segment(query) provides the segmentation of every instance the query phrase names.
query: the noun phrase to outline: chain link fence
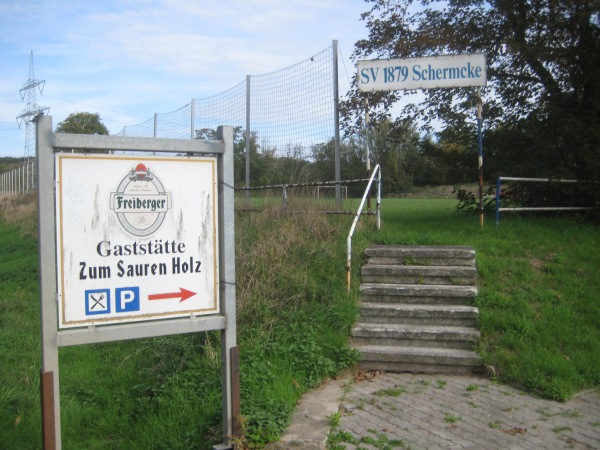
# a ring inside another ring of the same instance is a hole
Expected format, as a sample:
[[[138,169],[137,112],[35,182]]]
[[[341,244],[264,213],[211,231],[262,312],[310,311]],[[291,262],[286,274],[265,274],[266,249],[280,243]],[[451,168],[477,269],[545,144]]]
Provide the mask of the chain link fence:
[[[337,181],[339,187],[332,186],[341,198],[340,179],[338,100],[337,40],[331,46],[308,58],[284,69],[262,75],[248,75],[246,79],[229,89],[211,97],[196,99],[174,111],[155,114],[142,123],[125,126],[117,135],[123,136],[190,139],[204,138],[213,139],[218,125],[229,125],[235,128],[236,189],[246,190],[244,194],[248,199],[251,187],[277,184],[279,192],[284,185],[301,182],[309,183]],[[35,161],[29,164],[1,175],[2,193],[10,194],[29,191],[35,188]],[[321,158],[324,153],[331,154],[327,170],[315,157],[318,153]],[[317,189],[302,187],[303,197],[315,197]],[[320,164],[320,170],[312,170],[315,166]],[[254,196],[259,196],[259,191],[253,191]]]
[[[217,95],[200,99],[192,98],[188,104],[174,111],[154,114],[151,118],[139,124],[124,127],[118,135],[142,137],[185,138],[212,138],[218,125],[230,125],[236,129],[236,148],[239,156],[245,159],[245,176],[237,178],[245,181],[245,188],[263,183],[251,172],[255,166],[251,158],[268,158],[273,161],[285,160],[287,168],[290,161],[311,161],[316,150],[333,142],[338,150],[337,169],[328,176],[328,180],[339,180],[339,140],[337,66],[337,41],[329,47],[296,64],[271,73],[259,75],[248,75],[244,81]],[[271,162],[268,169],[278,174],[282,173],[282,166]],[[272,181],[276,176],[261,177]]]

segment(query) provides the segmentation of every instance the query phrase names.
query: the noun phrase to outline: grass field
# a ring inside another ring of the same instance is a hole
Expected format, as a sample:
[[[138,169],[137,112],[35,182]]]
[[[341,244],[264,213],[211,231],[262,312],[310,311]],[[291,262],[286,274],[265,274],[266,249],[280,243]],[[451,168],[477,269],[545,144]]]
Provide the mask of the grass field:
[[[354,239],[354,273],[350,297],[345,292],[345,244],[351,218],[310,214],[281,217],[274,212],[242,214],[236,219],[237,251],[238,336],[241,354],[242,412],[245,418],[246,442],[259,447],[278,437],[301,393],[317,386],[321,380],[355,364],[355,354],[346,348],[348,334],[357,312],[357,294],[362,253],[369,243],[471,245],[477,250],[481,339],[479,349],[492,377],[549,398],[563,400],[582,389],[600,386],[600,227],[571,217],[505,216],[497,228],[490,217],[482,229],[477,217],[454,212],[455,200],[383,200],[382,231],[376,232],[370,219],[362,219]],[[66,348],[60,350],[60,369],[63,449],[207,449],[220,440],[219,334],[208,333]],[[0,219],[0,427],[0,449],[41,449],[41,432],[39,386],[40,350],[37,274],[37,243],[29,216],[20,216],[5,207]]]
[[[471,245],[477,253],[479,295],[476,302],[480,310],[480,325],[482,336],[479,351],[493,376],[501,381],[516,384],[542,396],[563,401],[579,390],[600,385],[600,250],[600,229],[598,225],[580,220],[571,216],[505,215],[497,227],[490,216],[482,229],[477,216],[454,213],[452,200],[402,200],[387,209],[382,233],[372,239],[381,243]]]

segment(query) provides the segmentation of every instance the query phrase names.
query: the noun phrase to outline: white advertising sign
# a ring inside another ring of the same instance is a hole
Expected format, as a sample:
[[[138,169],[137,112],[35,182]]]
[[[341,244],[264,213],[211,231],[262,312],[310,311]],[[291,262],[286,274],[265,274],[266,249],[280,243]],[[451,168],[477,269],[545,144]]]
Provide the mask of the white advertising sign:
[[[219,312],[216,158],[142,157],[103,155],[57,154],[56,161],[58,300],[59,328],[65,328],[211,314]]]
[[[359,61],[357,79],[359,91],[402,90],[477,86],[485,86],[487,77],[486,64],[486,58],[484,54],[472,54],[468,55],[452,55],[418,58],[378,60],[367,60]]]

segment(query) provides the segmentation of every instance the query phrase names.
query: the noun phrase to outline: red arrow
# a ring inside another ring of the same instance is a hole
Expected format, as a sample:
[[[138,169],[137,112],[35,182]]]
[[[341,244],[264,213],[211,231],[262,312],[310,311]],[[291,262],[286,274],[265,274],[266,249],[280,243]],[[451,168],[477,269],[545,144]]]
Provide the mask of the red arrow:
[[[196,293],[185,289],[180,287],[180,292],[171,293],[157,294],[150,294],[147,299],[151,301],[154,300],[163,300],[167,299],[180,298],[180,303],[189,298],[197,294]]]

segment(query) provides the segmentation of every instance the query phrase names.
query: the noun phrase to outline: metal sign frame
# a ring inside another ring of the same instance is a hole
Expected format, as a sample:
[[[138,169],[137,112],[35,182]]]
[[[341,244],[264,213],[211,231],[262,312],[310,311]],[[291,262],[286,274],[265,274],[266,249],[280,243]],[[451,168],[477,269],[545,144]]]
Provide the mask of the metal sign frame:
[[[59,375],[58,351],[60,347],[152,337],[219,330],[221,334],[222,374],[223,443],[219,448],[231,448],[231,439],[234,433],[234,421],[239,413],[239,387],[235,385],[239,377],[239,363],[237,359],[235,270],[234,179],[233,128],[228,126],[218,127],[216,141],[63,134],[52,132],[52,118],[48,116],[38,116],[36,130],[39,251],[42,360],[41,374],[43,443],[45,449],[61,450]],[[219,314],[179,318],[68,329],[59,329],[57,309],[57,274],[55,186],[55,153],[66,151],[84,153],[119,151],[179,155],[206,155],[217,156],[218,206],[218,243]]]

